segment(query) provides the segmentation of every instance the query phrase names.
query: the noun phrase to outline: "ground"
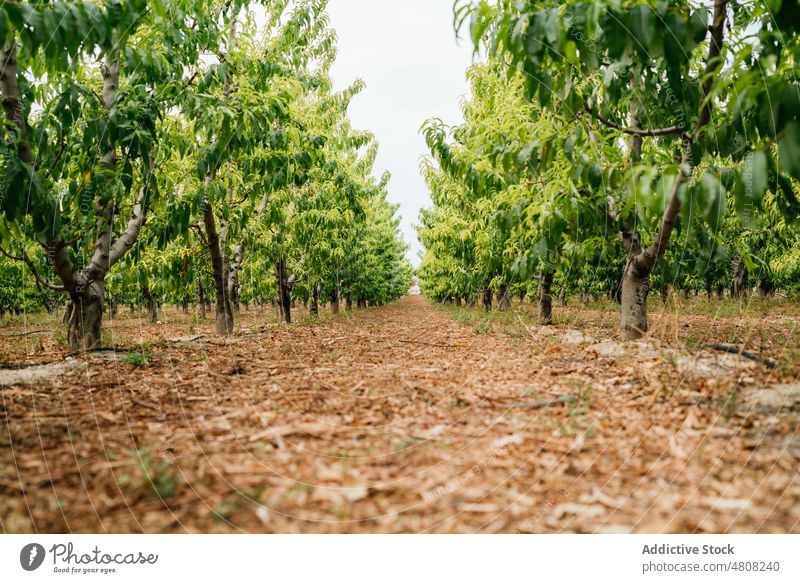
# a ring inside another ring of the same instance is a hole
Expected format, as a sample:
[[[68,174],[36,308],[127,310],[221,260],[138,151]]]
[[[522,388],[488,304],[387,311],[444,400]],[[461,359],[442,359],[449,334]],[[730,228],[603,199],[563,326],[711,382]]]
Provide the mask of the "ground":
[[[319,323],[301,313],[292,326],[276,324],[270,310],[242,312],[233,338],[209,337],[210,323],[171,309],[153,326],[124,310],[106,325],[105,343],[116,350],[69,356],[55,315],[6,320],[0,345],[0,531],[13,532],[800,532],[798,347],[797,308],[779,304],[694,311],[677,301],[653,316],[653,332],[641,343],[619,343],[613,309],[557,308],[555,327],[536,326],[533,307],[500,314],[439,306],[413,295],[388,306],[324,316]],[[732,341],[778,361],[777,369],[702,346]]]

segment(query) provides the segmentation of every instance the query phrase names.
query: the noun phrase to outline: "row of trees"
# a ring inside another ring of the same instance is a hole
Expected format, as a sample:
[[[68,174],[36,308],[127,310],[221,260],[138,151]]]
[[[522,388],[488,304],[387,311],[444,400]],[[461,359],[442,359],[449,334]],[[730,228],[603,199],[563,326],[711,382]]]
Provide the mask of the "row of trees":
[[[290,321],[292,299],[311,300],[314,311],[321,297],[338,307],[339,298],[382,304],[405,293],[411,276],[393,207],[387,200],[387,175],[376,181],[372,174],[377,146],[372,134],[352,129],[347,116],[349,102],[362,88],[361,82],[335,93],[328,73],[335,56],[335,35],[329,26],[324,0],[210,0],[83,0],[69,1],[5,2],[0,9],[0,87],[4,108],[0,240],[6,270],[12,261],[24,264],[41,291],[68,295],[66,317],[69,345],[75,349],[91,349],[100,342],[102,316],[108,296],[119,302],[215,303],[215,331],[231,334],[239,302],[279,300],[283,320]]]
[[[647,331],[647,299],[651,286],[714,291],[728,284],[737,295],[756,282],[761,292],[800,286],[798,181],[800,177],[800,89],[798,77],[800,6],[796,0],[739,2],[715,0],[710,8],[692,2],[599,1],[537,2],[501,1],[456,3],[456,28],[468,27],[477,51],[488,58],[468,71],[472,96],[463,104],[464,124],[450,128],[433,119],[423,129],[432,154],[421,163],[435,205],[421,214],[420,237],[427,251],[419,271],[424,291],[435,298],[473,301],[482,295],[488,307],[495,293],[504,309],[513,294],[538,293],[542,322],[550,322],[554,280],[562,293],[607,294],[621,301],[621,326],[625,338],[638,338]]]

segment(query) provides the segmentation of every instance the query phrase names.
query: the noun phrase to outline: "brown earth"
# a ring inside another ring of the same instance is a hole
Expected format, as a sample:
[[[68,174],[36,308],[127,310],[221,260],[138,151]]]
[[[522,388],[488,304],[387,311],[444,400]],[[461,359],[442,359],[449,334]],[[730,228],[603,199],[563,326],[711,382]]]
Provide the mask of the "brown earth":
[[[256,311],[242,314],[237,335],[229,339],[201,337],[211,326],[170,314],[171,324],[144,325],[129,315],[107,325],[117,351],[92,353],[48,380],[0,382],[0,531],[13,532],[800,532],[800,501],[797,376],[790,365],[771,370],[736,356],[683,347],[688,335],[703,342],[727,339],[727,320],[656,318],[655,334],[642,344],[617,343],[612,315],[581,310],[557,310],[558,327],[529,325],[527,312],[485,317],[481,312],[434,307],[418,296],[394,304],[285,326]],[[0,343],[3,363],[65,362],[53,318],[42,326],[22,322],[6,327]],[[756,330],[757,348],[778,351],[774,340],[791,325],[785,318],[736,320],[736,324]]]

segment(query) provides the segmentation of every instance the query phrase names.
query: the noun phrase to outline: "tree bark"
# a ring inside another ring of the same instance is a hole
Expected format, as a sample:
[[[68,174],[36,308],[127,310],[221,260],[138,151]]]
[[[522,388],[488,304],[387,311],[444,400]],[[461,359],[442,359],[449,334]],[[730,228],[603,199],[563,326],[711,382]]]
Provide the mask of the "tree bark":
[[[484,310],[488,312],[492,310],[492,293],[491,289],[487,287],[484,291],[483,296],[483,304]]]
[[[319,312],[319,284],[313,284],[312,294],[310,308],[310,313],[315,316],[318,316]]]
[[[238,313],[240,309],[240,300],[239,302],[240,293],[239,276],[243,260],[243,251],[244,247],[241,242],[234,248],[234,260],[229,269],[228,280],[228,293],[233,311]]]
[[[206,296],[205,289],[200,280],[198,280],[198,305],[199,317],[204,320],[206,319],[206,303],[207,301]]]
[[[212,274],[215,286],[216,302],[215,333],[222,336],[232,334],[234,326],[234,317],[227,289],[226,265],[221,247],[220,238],[216,225],[215,216],[210,203],[207,199],[204,201],[203,218],[206,232],[207,244],[212,259]],[[210,186],[211,178],[210,174],[206,178],[206,187]]]
[[[509,310],[511,306],[511,300],[510,296],[508,292],[508,286],[504,284],[500,286],[497,294],[498,306],[499,311],[503,312]]]
[[[331,308],[333,314],[338,314],[340,309],[339,302],[339,296],[338,291],[335,287],[332,291],[330,296]]]
[[[348,295],[345,299],[345,310],[350,312],[353,308],[353,301],[352,296]]]
[[[20,97],[17,77],[18,71],[17,61],[16,34],[7,50],[0,50],[0,87],[2,91],[3,105],[6,119],[15,125],[20,135],[17,141],[17,154],[21,162],[32,166],[34,162],[34,156],[28,140],[28,131],[23,108]]]
[[[740,299],[746,296],[749,283],[749,276],[748,271],[743,261],[739,256],[735,256],[731,262],[731,266],[733,273],[733,279],[731,291],[731,297],[738,299]]]
[[[551,290],[554,274],[552,270],[541,270],[539,278],[539,316],[540,324],[545,325],[552,325],[553,321],[552,316],[552,295]]]
[[[276,263],[276,280],[278,293],[279,320],[288,324],[291,323],[291,290],[286,268],[285,261],[281,258]]]
[[[65,316],[68,332],[68,344],[72,350],[85,351],[93,350],[100,345],[104,295],[104,286],[102,281],[92,283],[84,288],[79,288],[69,292],[70,301],[68,303]]]
[[[147,309],[148,317],[148,321],[152,324],[157,323],[157,306],[155,297],[150,290],[148,285],[145,283],[142,287],[141,291],[142,297],[145,301]]]
[[[648,328],[647,319],[647,302],[650,286],[650,267],[642,267],[634,260],[641,252],[641,246],[637,236],[633,235],[630,239],[624,239],[623,243],[630,254],[623,276],[621,294],[621,323],[623,338],[628,339],[638,339],[646,333]]]
[[[768,277],[764,276],[758,280],[756,288],[756,296],[762,298],[766,298],[774,294],[774,286],[771,281]]]

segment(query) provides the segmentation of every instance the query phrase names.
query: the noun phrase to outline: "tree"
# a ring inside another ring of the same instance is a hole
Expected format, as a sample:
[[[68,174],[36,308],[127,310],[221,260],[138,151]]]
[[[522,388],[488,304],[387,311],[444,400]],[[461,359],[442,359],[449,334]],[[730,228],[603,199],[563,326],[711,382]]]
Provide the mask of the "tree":
[[[176,96],[184,89],[183,68],[196,60],[200,34],[195,25],[201,18],[195,2],[168,1],[110,0],[99,6],[91,2],[68,2],[5,3],[0,10],[2,46],[0,53],[0,84],[6,117],[2,147],[3,171],[2,210],[5,221],[0,237],[5,244],[12,240],[33,240],[43,249],[49,265],[62,283],[52,283],[23,247],[17,257],[29,267],[42,287],[68,294],[67,320],[69,345],[74,349],[92,349],[99,343],[103,311],[105,276],[127,253],[139,237],[149,208],[159,196],[153,176],[161,157],[161,118],[176,102]]]
[[[658,4],[578,1],[529,3],[505,0],[460,3],[456,9],[457,28],[469,19],[471,36],[478,49],[484,41],[489,53],[499,58],[512,76],[524,72],[527,96],[568,124],[551,146],[570,153],[573,169],[590,168],[585,191],[598,202],[600,193],[611,191],[606,214],[617,225],[628,257],[622,280],[622,328],[625,338],[637,338],[647,331],[647,302],[651,272],[667,251],[673,230],[694,237],[692,218],[700,215],[716,230],[725,215],[729,197],[739,213],[747,206],[757,210],[767,189],[777,195],[782,211],[791,217],[799,208],[792,184],[800,175],[797,155],[800,133],[797,115],[800,91],[794,74],[798,57],[797,26],[798,5],[795,1],[740,5],[716,0],[712,13],[677,0]],[[618,146],[623,138],[631,140],[623,152]],[[558,155],[542,160],[548,165],[558,162]]]

